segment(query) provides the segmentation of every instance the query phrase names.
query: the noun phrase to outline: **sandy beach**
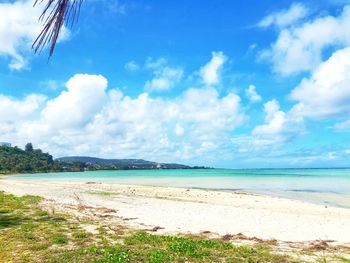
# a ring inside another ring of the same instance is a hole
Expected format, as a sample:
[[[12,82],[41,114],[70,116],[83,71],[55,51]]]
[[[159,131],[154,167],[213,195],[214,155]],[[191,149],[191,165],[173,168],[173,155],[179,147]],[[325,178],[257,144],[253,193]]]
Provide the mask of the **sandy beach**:
[[[46,205],[53,206],[57,209],[67,211],[75,206],[81,206],[108,209],[113,212],[110,216],[121,219],[130,227],[140,229],[158,227],[161,233],[211,233],[219,235],[235,235],[240,234],[265,240],[277,240],[287,242],[308,242],[318,240],[326,240],[338,245],[350,246],[350,209],[322,206],[294,200],[244,193],[233,193],[192,189],[111,184],[92,182],[73,182],[6,179],[2,178],[0,182],[0,190],[17,195],[29,194],[43,196],[46,200]]]

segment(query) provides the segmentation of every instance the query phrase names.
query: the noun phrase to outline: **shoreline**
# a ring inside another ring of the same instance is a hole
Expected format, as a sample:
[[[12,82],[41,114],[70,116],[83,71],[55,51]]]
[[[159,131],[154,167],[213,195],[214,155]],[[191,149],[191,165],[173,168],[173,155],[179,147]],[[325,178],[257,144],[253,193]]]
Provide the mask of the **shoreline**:
[[[3,176],[8,176],[25,175],[44,174],[71,173],[89,172],[108,171],[139,171],[160,170],[211,170],[215,169],[220,170],[242,170],[240,169],[231,169],[221,168],[203,167],[197,168],[192,167],[188,168],[171,168],[167,169],[165,168],[157,169],[153,168],[145,169],[147,168],[137,169],[105,169],[87,170],[83,170],[75,171],[77,170],[65,171],[57,171],[37,172],[33,172],[13,173],[1,173],[0,171],[0,177]],[[250,169],[253,170],[257,170],[262,169],[264,168],[260,168],[256,169]],[[347,168],[339,168],[342,169],[349,169]],[[244,170],[246,169],[241,169]]]
[[[33,174],[24,174],[4,175],[0,175],[0,180],[14,180],[19,181],[23,180],[28,182],[32,181],[33,182],[37,181],[49,183],[56,181],[62,183],[69,181],[76,183],[85,183],[88,181],[93,181],[96,183],[120,185],[132,185],[144,187],[167,187],[183,189],[188,189],[210,191],[214,191],[230,193],[240,193],[251,195],[258,195],[267,197],[287,199],[312,204],[330,207],[350,209],[350,193],[345,193],[330,191],[322,191],[302,189],[298,190],[284,190],[272,189],[268,190],[264,189],[234,188],[202,187],[183,184],[177,184],[170,186],[166,184],[149,183],[140,181],[137,182],[129,181],[122,182],[122,181],[117,182],[113,180],[102,178],[101,179],[96,177],[83,179],[69,178],[56,178],[50,179],[47,177],[31,179],[21,178],[21,176],[32,175],[36,175],[35,173]],[[99,172],[97,171],[87,171],[88,173],[93,172]],[[65,174],[67,172],[58,172],[61,174]],[[113,171],[112,169],[107,171]]]
[[[266,240],[278,240],[286,242],[308,242],[316,240],[333,240],[334,244],[338,244],[350,246],[350,210],[345,208],[329,207],[278,197],[247,193],[218,191],[197,189],[100,183],[96,182],[80,182],[54,181],[24,180],[2,178],[0,182],[0,190],[17,195],[31,194],[44,197],[49,205],[63,211],[68,211],[70,206],[78,206],[97,207],[117,210],[115,217],[129,219],[125,221],[131,228],[157,227],[161,228],[160,233],[187,233],[198,234],[204,232],[208,232],[219,235],[233,235],[242,234],[248,237],[254,237]]]

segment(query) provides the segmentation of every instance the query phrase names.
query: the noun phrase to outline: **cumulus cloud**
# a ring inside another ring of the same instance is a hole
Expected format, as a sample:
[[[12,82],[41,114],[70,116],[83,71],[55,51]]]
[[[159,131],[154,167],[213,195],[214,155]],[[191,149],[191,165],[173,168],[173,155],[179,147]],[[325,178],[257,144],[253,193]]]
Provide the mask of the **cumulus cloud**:
[[[128,61],[130,62],[126,63],[124,67],[126,70],[131,72],[136,71],[140,69],[140,66],[134,61]]]
[[[336,131],[350,131],[350,120],[347,120],[342,122],[336,123],[334,127]]]
[[[264,111],[266,115],[264,124],[256,126],[253,130],[251,136],[246,136],[244,140],[246,145],[250,145],[250,148],[276,145],[280,145],[291,140],[304,133],[304,126],[307,119],[321,120],[320,119],[346,120],[335,124],[334,129],[337,131],[346,131],[350,130],[350,121],[347,120],[350,113],[350,86],[349,88],[350,79],[349,75],[350,69],[350,47],[335,51],[330,58],[323,62],[312,72],[311,76],[302,80],[298,86],[291,91],[290,98],[297,102],[286,112],[281,110],[279,104],[276,100],[272,100],[264,104]]]
[[[333,160],[338,158],[338,157],[335,152],[328,152],[327,157],[328,160]]]
[[[183,75],[183,69],[179,67],[171,67],[167,65],[167,61],[163,58],[161,58],[155,61],[151,59],[148,60],[146,64],[146,68],[153,70],[153,75],[154,75],[153,79],[146,82],[144,87],[146,91],[163,91],[168,90],[175,86],[181,79]]]
[[[298,102],[293,108],[292,110],[296,115],[318,119],[320,118],[333,117],[346,118],[350,113],[350,47],[336,51],[328,60],[322,63],[319,67],[315,69],[310,78],[304,78],[301,82],[291,93],[290,97]]]
[[[275,25],[275,26],[280,27],[285,27],[294,24],[304,18],[308,15],[309,11],[307,7],[301,3],[293,3],[289,9],[284,10],[277,12],[271,14],[262,19],[258,24],[258,26],[264,28]]]
[[[212,59],[205,65],[200,69],[200,75],[203,81],[206,85],[214,85],[218,84],[220,80],[220,76],[219,74],[221,69],[227,58],[223,53],[224,52],[212,52]]]
[[[21,139],[16,136],[20,136],[18,133],[19,126],[24,127],[28,123],[35,121],[41,109],[45,102],[46,97],[41,95],[32,94],[23,99],[16,99],[2,95],[0,95],[0,128],[0,137],[5,139],[6,138],[12,139],[14,135],[19,140]],[[21,145],[25,142],[21,141]]]
[[[266,59],[272,63],[273,69],[275,72],[283,75],[288,75],[305,71],[309,71],[315,68],[321,63],[323,53],[326,49],[331,47],[346,46],[350,44],[350,31],[348,30],[350,26],[350,6],[345,6],[341,14],[337,16],[324,16],[313,19],[300,24],[296,24],[284,25],[280,30],[277,40],[271,45],[270,49],[264,51],[261,55],[261,59]]]
[[[13,123],[16,121],[31,119],[32,116],[42,105],[45,102],[46,98],[45,96],[41,95],[32,94],[21,100],[12,98],[0,94],[0,121],[9,123],[9,122]]]
[[[28,63],[29,53],[33,42],[44,27],[42,25],[38,19],[42,11],[43,5],[33,7],[34,0],[18,0],[14,2],[10,2],[0,3],[0,47],[0,55],[10,59],[9,66],[11,70],[20,70],[26,67]],[[60,39],[60,41],[67,38],[70,32],[64,27]]]
[[[42,111],[43,122],[49,125],[52,129],[70,127],[68,128],[80,127],[90,122],[95,113],[99,111],[107,100],[106,90],[107,88],[107,81],[103,76],[99,75],[77,74],[66,83],[67,90],[64,91],[57,97],[48,101],[46,106]]]
[[[254,103],[258,102],[262,100],[262,97],[257,93],[256,88],[254,85],[249,85],[249,87],[245,90],[245,94],[249,101],[253,103]]]
[[[74,76],[67,82],[65,90],[55,98],[47,99],[39,95],[32,95],[20,101],[16,101],[4,96],[0,97],[0,103],[7,101],[11,118],[0,119],[0,138],[18,145],[23,145],[27,141],[31,141],[36,145],[48,150],[57,156],[69,154],[109,156],[120,157],[136,157],[166,161],[183,160],[202,157],[210,154],[214,148],[219,152],[229,141],[230,133],[243,122],[244,116],[240,108],[240,97],[233,93],[229,93],[222,98],[214,88],[189,89],[173,99],[153,98],[147,93],[143,93],[135,98],[125,96],[121,91],[114,89],[107,89],[107,81],[103,76],[97,75],[78,74]],[[8,112],[0,112],[0,116],[7,116]],[[20,104],[24,108],[17,108]],[[4,111],[3,106],[0,111]]]
[[[303,120],[296,118],[289,112],[285,112],[280,109],[280,106],[277,100],[271,100],[264,104],[265,119],[265,123],[257,126],[253,129],[251,138],[251,142],[253,146],[259,148],[267,146],[279,146],[284,143],[290,140],[303,133]]]
[[[274,144],[276,140],[277,142],[284,141],[284,136],[282,139],[281,134],[283,137],[283,131],[285,128],[286,120],[286,116],[285,112],[281,111],[279,104],[276,100],[272,100],[264,104],[264,111],[266,115],[265,120],[265,124],[255,127],[252,133],[254,139],[254,143],[258,145],[266,145]]]

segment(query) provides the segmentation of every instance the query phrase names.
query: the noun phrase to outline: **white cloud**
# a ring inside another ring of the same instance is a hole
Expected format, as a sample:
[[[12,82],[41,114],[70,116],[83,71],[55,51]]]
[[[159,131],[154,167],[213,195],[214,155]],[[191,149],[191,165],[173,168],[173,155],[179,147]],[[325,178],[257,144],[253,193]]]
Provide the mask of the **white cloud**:
[[[313,72],[311,77],[303,79],[299,85],[291,92],[291,98],[299,102],[292,109],[293,113],[299,116],[304,117],[316,118],[337,117],[341,118],[348,117],[350,113],[350,47],[336,51],[328,60],[324,62]]]
[[[43,4],[33,7],[34,0],[18,0],[11,3],[10,2],[0,3],[0,47],[0,55],[4,57],[10,58],[9,67],[13,70],[20,70],[26,67],[28,63],[29,53],[33,42],[41,31],[43,27],[39,20],[38,20],[42,10]],[[64,27],[60,39],[61,40],[68,38],[69,31]]]
[[[286,27],[281,28],[276,42],[272,44],[270,49],[266,50],[261,54],[261,58],[269,60],[272,63],[274,71],[283,75],[288,75],[299,72],[312,70],[320,64],[322,60],[323,51],[327,48],[331,47],[346,46],[350,44],[350,31],[348,30],[350,26],[350,6],[345,6],[342,12],[339,16],[326,16],[317,18],[298,25],[292,24]]]
[[[181,79],[183,75],[183,69],[179,67],[171,67],[167,66],[167,61],[163,58],[154,61],[151,59],[149,59],[146,64],[146,68],[154,70],[153,71],[154,78],[146,82],[144,87],[146,91],[163,91],[168,90],[174,87]]]
[[[45,90],[57,90],[62,87],[64,87],[64,83],[60,81],[54,80],[43,80],[45,81],[40,81],[39,84],[40,88],[41,88]]]
[[[46,97],[39,95],[32,94],[21,100],[8,97],[0,94],[0,128],[0,138],[11,138],[19,136],[18,133],[18,125],[22,126],[35,120],[40,112],[41,109],[44,104]]]
[[[250,45],[249,44],[248,51],[252,51],[256,49],[258,46],[256,43],[254,43]]]
[[[99,75],[77,74],[68,81],[66,85],[68,91],[64,91],[57,97],[48,101],[46,106],[42,113],[42,117],[45,123],[54,129],[68,127],[80,127],[90,122],[96,112],[99,111],[107,100],[107,96],[105,92],[107,88],[107,81],[103,76]]]
[[[125,64],[124,68],[128,71],[132,71],[130,72],[136,71],[140,69],[140,66],[134,61],[129,61],[129,62]]]
[[[284,137],[280,137],[281,135],[283,136],[283,131],[285,128],[286,120],[286,116],[285,112],[281,111],[279,104],[276,100],[272,100],[264,104],[264,111],[266,115],[265,120],[265,124],[257,126],[253,131],[252,134],[254,138],[254,143],[258,145],[274,144],[276,142],[284,141]]]
[[[227,57],[222,53],[224,52],[212,52],[212,59],[204,66],[200,69],[200,74],[204,83],[207,85],[214,85],[218,84],[220,80],[220,76],[219,73],[223,65],[227,59]]]
[[[157,70],[158,69],[163,67],[167,64],[167,60],[164,58],[160,58],[156,60],[155,60],[151,57],[149,57],[146,62],[145,67],[147,69]]]
[[[264,124],[258,126],[252,131],[252,135],[245,138],[251,144],[244,142],[252,147],[261,147],[273,145],[280,145],[304,133],[304,123],[307,118],[318,119],[325,119],[330,118],[343,120],[348,118],[350,111],[350,51],[350,47],[335,51],[330,58],[321,64],[314,70],[309,78],[304,78],[296,88],[291,91],[290,98],[298,102],[288,112],[281,111],[278,101],[274,100],[265,103],[264,108],[266,116]],[[339,131],[345,131],[350,129],[350,121],[344,121],[336,124],[334,128]]]
[[[145,85],[145,89],[149,91],[162,91],[170,89],[170,88],[174,87],[175,84],[179,82],[182,77],[183,73],[183,70],[179,68],[174,68],[166,67],[161,70],[155,73],[155,77],[151,80],[146,82]]]
[[[185,131],[183,127],[181,125],[177,124],[176,123],[175,130],[175,134],[179,136],[180,136],[184,135]]]
[[[262,100],[262,97],[257,93],[256,88],[254,85],[249,85],[249,87],[245,90],[245,94],[247,98],[248,98],[250,102],[254,103],[258,102]]]
[[[338,157],[335,152],[328,152],[327,157],[328,160],[333,160],[338,158]]]
[[[7,119],[0,119],[0,139],[22,145],[31,140],[35,145],[51,152],[56,156],[69,154],[86,155],[95,155],[107,157],[137,157],[163,161],[169,161],[195,159],[210,155],[214,148],[218,153],[228,144],[231,132],[243,122],[244,118],[240,108],[240,99],[235,93],[230,93],[221,98],[214,88],[194,89],[189,89],[179,96],[172,99],[152,98],[145,92],[134,98],[130,98],[117,89],[107,90],[107,81],[103,76],[97,75],[78,74],[72,77],[67,83],[67,89],[61,92],[59,96],[45,101],[43,97],[38,95],[33,95],[21,101],[15,101],[5,96],[0,97],[1,102],[10,101],[12,116]],[[15,112],[17,105],[27,105],[19,114]],[[7,112],[0,112],[0,116],[6,116]],[[12,123],[8,123],[8,119],[12,119]]]
[[[259,27],[261,27],[265,28],[274,25],[278,27],[285,27],[294,24],[304,18],[308,15],[309,11],[307,7],[301,3],[293,3],[289,9],[273,13],[267,16],[261,20],[258,24]]]
[[[0,94],[0,122],[9,122],[14,123],[17,121],[26,120],[31,118],[34,112],[36,112],[45,101],[47,97],[33,94],[28,96],[22,100],[14,99]]]
[[[347,120],[342,122],[336,123],[334,127],[336,131],[350,131],[350,120]]]
[[[302,119],[297,119],[292,115],[288,111],[287,113],[281,110],[278,101],[272,100],[264,104],[264,111],[266,115],[264,124],[256,126],[252,132],[252,145],[258,148],[268,146],[279,146],[284,143],[290,140],[303,133],[303,123]]]

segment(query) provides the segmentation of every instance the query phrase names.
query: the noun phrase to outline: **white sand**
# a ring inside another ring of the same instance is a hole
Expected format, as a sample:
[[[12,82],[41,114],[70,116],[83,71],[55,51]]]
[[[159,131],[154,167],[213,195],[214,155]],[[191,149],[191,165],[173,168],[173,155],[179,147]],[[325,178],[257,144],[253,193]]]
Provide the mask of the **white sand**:
[[[333,240],[341,244],[350,244],[350,209],[330,207],[281,198],[248,194],[163,187],[137,186],[114,184],[88,184],[81,182],[43,181],[35,180],[25,181],[10,179],[0,179],[0,190],[19,195],[29,194],[42,196],[55,202],[57,206],[63,206],[68,204],[75,205],[79,203],[89,206],[105,207],[117,210],[116,216],[129,219],[128,224],[133,227],[144,226],[156,226],[163,227],[165,232],[170,233],[199,233],[203,231],[210,231],[220,235],[242,233],[247,236],[265,239],[275,239],[283,241],[290,241]],[[90,194],[91,190],[95,192],[102,191],[113,192],[113,195]]]

